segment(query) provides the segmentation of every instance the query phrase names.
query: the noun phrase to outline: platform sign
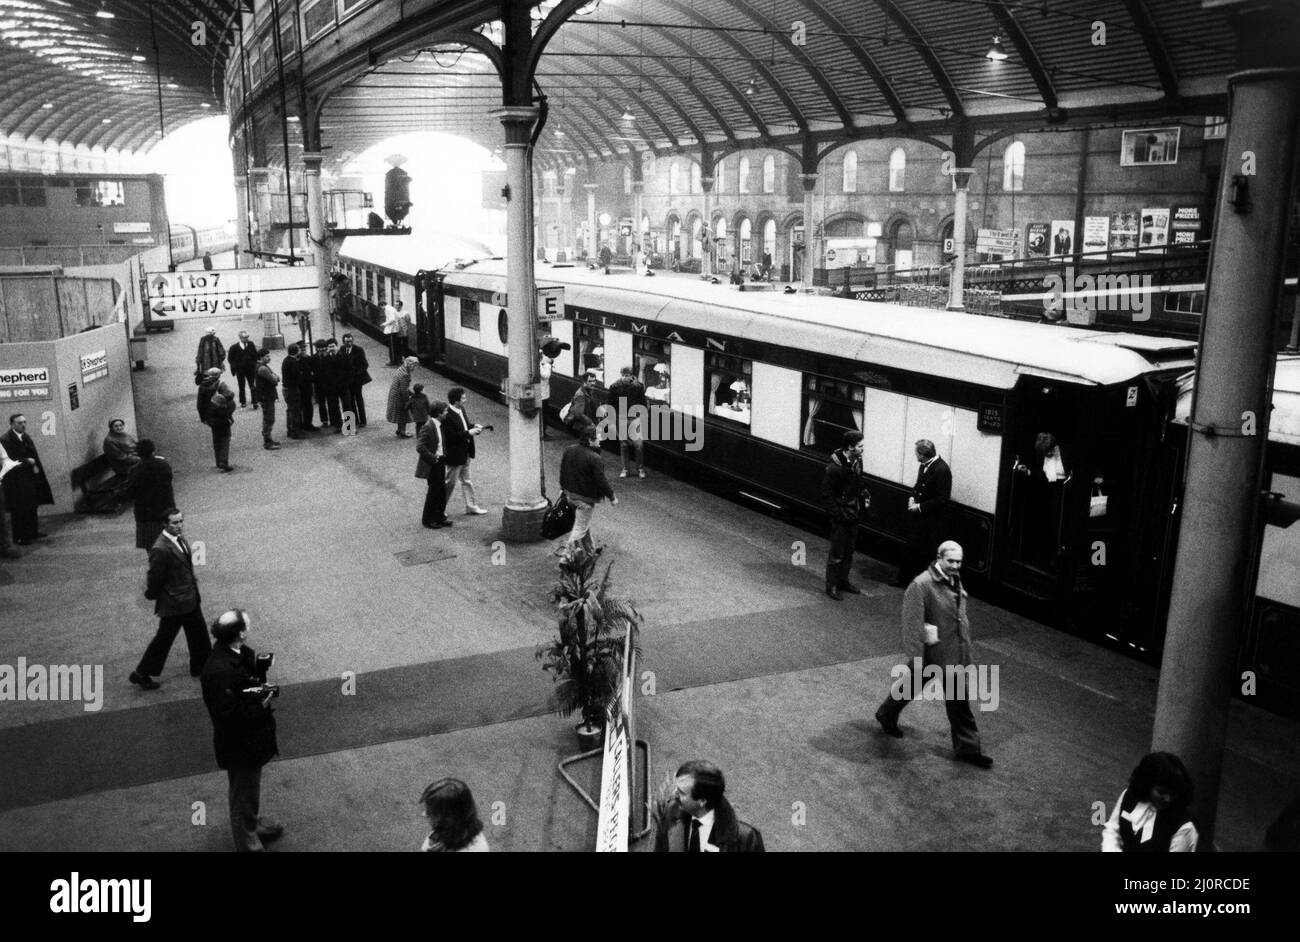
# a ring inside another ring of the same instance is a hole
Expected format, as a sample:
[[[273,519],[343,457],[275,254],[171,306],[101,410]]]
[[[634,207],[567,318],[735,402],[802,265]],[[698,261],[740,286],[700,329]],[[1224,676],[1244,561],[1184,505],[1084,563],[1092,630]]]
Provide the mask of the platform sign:
[[[319,303],[318,268],[314,266],[145,273],[149,294],[149,309],[152,319],[179,319],[237,314],[241,315],[316,309]]]
[[[1017,257],[1021,242],[1021,229],[1010,229],[1000,230],[981,228],[977,230],[976,252],[980,254],[995,255],[1006,257]]]
[[[606,722],[595,852],[627,852],[629,848],[634,763],[632,757],[635,741],[632,713],[635,684],[635,656],[630,629],[624,639],[624,661],[619,695]]]
[[[101,350],[92,353],[80,356],[80,361],[82,384],[87,385],[94,381],[107,377],[109,372],[107,350]]]
[[[565,290],[563,286],[555,287],[540,287],[536,289],[536,303],[537,321],[541,324],[552,321],[565,319]]]
[[[0,401],[42,400],[51,398],[51,370],[47,367],[20,367],[0,369]]]

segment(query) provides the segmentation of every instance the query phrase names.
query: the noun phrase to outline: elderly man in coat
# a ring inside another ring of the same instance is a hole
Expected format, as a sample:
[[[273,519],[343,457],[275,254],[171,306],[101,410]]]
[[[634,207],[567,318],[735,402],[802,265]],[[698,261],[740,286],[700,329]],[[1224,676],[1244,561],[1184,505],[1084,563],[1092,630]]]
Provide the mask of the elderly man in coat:
[[[960,573],[963,556],[962,546],[953,541],[946,541],[938,547],[936,559],[927,570],[912,580],[904,594],[902,614],[902,635],[909,659],[906,675],[897,678],[885,700],[876,711],[875,718],[887,734],[901,739],[903,734],[897,722],[903,709],[922,685],[917,673],[933,665],[944,669],[944,699],[956,759],[986,769],[993,765],[993,760],[982,753],[979,734],[970,705],[972,692],[967,685],[960,697],[948,684],[955,672],[948,669],[972,665],[970,630],[967,615],[967,594],[961,584]]]
[[[13,541],[19,545],[29,545],[33,540],[47,536],[39,528],[38,506],[54,504],[52,491],[35,445],[29,432],[25,414],[15,413],[9,417],[9,428],[0,438],[0,444],[8,458],[17,463],[4,476],[2,485],[11,518]]]

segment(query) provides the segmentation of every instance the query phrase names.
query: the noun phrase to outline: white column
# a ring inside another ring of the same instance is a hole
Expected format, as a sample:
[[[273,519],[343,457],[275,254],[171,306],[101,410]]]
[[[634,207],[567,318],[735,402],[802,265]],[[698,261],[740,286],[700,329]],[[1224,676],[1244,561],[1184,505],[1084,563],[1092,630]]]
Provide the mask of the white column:
[[[249,235],[248,195],[249,181],[247,175],[239,174],[234,177],[236,192],[236,208],[237,212],[236,227],[236,237],[235,266],[239,267],[250,262],[246,259],[241,260],[241,254],[250,251]]]
[[[950,283],[950,292],[947,311],[964,312],[964,275],[966,216],[968,184],[973,172],[973,168],[954,168],[953,173],[954,205],[954,226],[953,230],[954,248],[954,257]]]
[[[305,168],[308,229],[310,240],[310,252],[315,260],[318,276],[317,307],[310,312],[311,334],[314,339],[331,337],[331,308],[330,277],[331,255],[326,238],[325,217],[321,181],[321,163],[324,155],[320,153],[306,152],[302,155]]]
[[[547,505],[541,494],[542,453],[539,422],[541,417],[533,391],[540,379],[538,371],[540,365],[535,326],[535,273],[534,269],[532,171],[528,147],[531,130],[538,116],[538,108],[529,106],[510,106],[492,111],[505,125],[506,141],[505,148],[509,194],[507,213],[508,394],[509,408],[509,498],[503,513],[502,538],[520,542],[541,540],[541,521]]]
[[[815,228],[813,219],[815,190],[819,175],[803,173],[800,177],[804,192],[804,256],[802,276],[803,291],[811,291],[813,287],[813,270],[819,258],[814,237]]]
[[[632,185],[632,194],[633,236],[632,269],[634,273],[641,273],[645,258],[645,248],[642,243],[644,236],[641,226],[641,219],[643,208],[644,181],[633,180]]]
[[[588,261],[594,264],[596,260],[598,248],[597,241],[596,216],[596,191],[599,184],[591,183],[584,184],[587,191],[587,224],[588,228],[586,243],[587,247]]]
[[[712,233],[712,191],[715,181],[714,177],[701,177],[701,184],[704,199],[703,208],[703,225],[708,227],[710,235],[709,244],[702,244],[701,273],[701,279],[710,279],[713,273]]]

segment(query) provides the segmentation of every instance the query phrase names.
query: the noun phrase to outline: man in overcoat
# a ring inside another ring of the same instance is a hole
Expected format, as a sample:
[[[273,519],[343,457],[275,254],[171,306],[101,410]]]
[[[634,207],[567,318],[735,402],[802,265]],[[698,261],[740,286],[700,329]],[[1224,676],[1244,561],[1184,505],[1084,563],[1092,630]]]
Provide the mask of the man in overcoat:
[[[38,506],[54,504],[52,491],[33,440],[27,429],[27,417],[19,413],[9,416],[9,429],[0,438],[0,443],[10,459],[19,463],[3,479],[4,496],[11,519],[13,541],[19,545],[28,545],[35,539],[46,537],[45,533],[39,532]]]
[[[145,690],[157,689],[160,685],[151,678],[162,673],[170,650],[178,632],[184,630],[189,651],[190,676],[198,678],[212,650],[201,608],[201,598],[194,570],[193,551],[183,534],[184,514],[178,509],[172,508],[167,512],[166,526],[149,551],[149,568],[146,582],[145,597],[155,602],[155,613],[159,618],[159,626],[136,668],[129,676],[129,681]]]

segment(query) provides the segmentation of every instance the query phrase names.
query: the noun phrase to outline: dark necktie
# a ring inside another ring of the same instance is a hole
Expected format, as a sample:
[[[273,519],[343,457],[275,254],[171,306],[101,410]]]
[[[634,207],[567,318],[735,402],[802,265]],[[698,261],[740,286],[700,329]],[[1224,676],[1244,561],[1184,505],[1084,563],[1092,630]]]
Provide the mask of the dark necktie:
[[[188,563],[192,560],[190,549],[183,537],[178,539],[179,544]]]
[[[699,830],[700,832],[700,823],[698,819],[692,818],[690,822],[690,834],[687,851],[694,853],[701,853]]]

